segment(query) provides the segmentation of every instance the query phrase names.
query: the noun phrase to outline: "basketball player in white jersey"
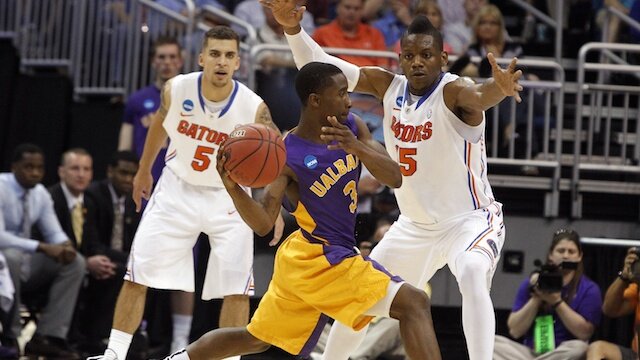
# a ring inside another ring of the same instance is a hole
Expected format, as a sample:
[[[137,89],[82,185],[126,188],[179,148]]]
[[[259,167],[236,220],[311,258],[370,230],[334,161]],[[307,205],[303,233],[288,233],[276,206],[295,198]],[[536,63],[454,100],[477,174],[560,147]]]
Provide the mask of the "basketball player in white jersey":
[[[177,76],[166,83],[162,92],[160,108],[155,115],[147,136],[139,170],[134,179],[133,197],[139,211],[142,197],[149,200],[133,242],[124,283],[116,306],[112,332],[104,355],[95,358],[107,360],[125,360],[133,334],[140,324],[143,313],[147,287],[194,292],[194,267],[192,250],[201,231],[209,235],[212,250],[210,254],[202,295],[203,299],[224,298],[220,320],[220,327],[243,326],[248,323],[249,297],[253,292],[253,232],[240,217],[216,170],[215,156],[219,146],[238,125],[256,122],[275,128],[269,110],[261,98],[231,77],[239,67],[239,40],[237,34],[227,27],[217,26],[206,32],[199,61],[204,71]],[[171,142],[166,157],[166,166],[152,194],[152,164],[168,136]]]
[[[298,25],[305,7],[297,8],[295,0],[260,0],[264,5],[271,8],[277,21],[283,26],[298,68],[313,60],[335,64],[348,76],[349,90],[373,95],[382,100],[384,109],[384,136],[387,150],[399,163],[403,177],[403,185],[395,191],[401,215],[369,256],[417,288],[423,288],[436,271],[447,264],[456,277],[463,300],[463,326],[471,360],[488,360],[492,359],[495,329],[494,311],[489,292],[491,282],[504,240],[505,233],[502,217],[502,205],[494,200],[491,188],[487,180],[487,166],[484,135],[484,111],[499,103],[507,96],[513,96],[520,102],[519,92],[523,88],[517,83],[522,71],[515,71],[516,59],[505,70],[498,67],[492,54],[488,56],[493,68],[493,77],[480,86],[441,70],[447,63],[447,53],[443,51],[441,35],[424,16],[416,17],[401,40],[400,65],[405,75],[397,75],[377,67],[358,67],[325,53]],[[335,322],[323,358],[329,360],[346,359],[359,345],[366,332],[357,332]]]

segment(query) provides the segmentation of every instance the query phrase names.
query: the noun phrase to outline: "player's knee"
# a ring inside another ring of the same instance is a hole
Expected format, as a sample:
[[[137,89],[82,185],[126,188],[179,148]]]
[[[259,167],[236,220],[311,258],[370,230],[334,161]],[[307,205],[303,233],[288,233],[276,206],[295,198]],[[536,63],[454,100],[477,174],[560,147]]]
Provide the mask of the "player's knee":
[[[136,296],[134,297],[142,296],[146,296],[147,288],[146,286],[126,280],[125,280],[122,287],[121,293],[125,293],[131,296]]]
[[[597,358],[596,355],[600,355],[604,353],[604,348],[606,347],[607,343],[604,341],[599,340],[601,341],[596,341],[592,343],[588,346],[587,353],[587,359],[590,359]]]
[[[257,338],[252,335],[247,331],[246,332],[246,337],[247,335],[249,340],[246,342],[248,343],[250,348],[251,348],[252,353],[261,353],[267,351],[271,346],[271,345]]]
[[[484,255],[476,253],[466,253],[456,261],[457,277],[461,293],[470,293],[488,288],[488,279],[491,268],[490,262]]]
[[[405,283],[401,287],[393,301],[390,312],[391,317],[395,318],[402,321],[403,318],[409,317],[414,318],[423,314],[430,314],[430,302],[429,298],[425,292]]]

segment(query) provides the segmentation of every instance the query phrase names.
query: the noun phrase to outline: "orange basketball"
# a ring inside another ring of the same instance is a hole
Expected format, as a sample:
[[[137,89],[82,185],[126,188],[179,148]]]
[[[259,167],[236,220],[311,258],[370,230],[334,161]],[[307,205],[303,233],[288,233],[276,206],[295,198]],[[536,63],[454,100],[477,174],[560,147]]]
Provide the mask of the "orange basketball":
[[[224,149],[227,160],[224,166],[233,180],[239,184],[256,188],[265,186],[275,180],[280,174],[286,162],[286,150],[281,135],[269,127],[259,124],[250,124],[236,127],[224,144]]]

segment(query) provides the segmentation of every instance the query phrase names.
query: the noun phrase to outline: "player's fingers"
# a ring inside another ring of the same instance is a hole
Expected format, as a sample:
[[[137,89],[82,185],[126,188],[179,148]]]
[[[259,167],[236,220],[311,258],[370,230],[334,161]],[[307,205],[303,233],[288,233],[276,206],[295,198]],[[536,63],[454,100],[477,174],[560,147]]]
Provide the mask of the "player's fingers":
[[[493,70],[498,69],[500,69],[499,68],[496,61],[495,57],[493,53],[490,52],[487,54],[487,58]]]
[[[329,144],[328,146],[327,144],[327,149],[332,151],[334,150],[338,150],[342,148],[337,144]]]
[[[516,80],[520,78],[523,74],[522,70],[519,70],[514,73],[514,79],[516,79]]]
[[[347,128],[346,125],[342,124],[338,121],[336,116],[328,116],[327,119],[331,125],[335,128],[343,129]]]
[[[515,57],[513,57],[510,64],[509,63],[508,70],[511,74],[512,73],[514,72],[516,67],[517,61],[518,59]],[[521,71],[520,72],[521,74]]]
[[[141,195],[139,191],[140,190],[134,190],[132,196],[135,206],[135,210],[138,214],[140,212],[141,208]]]
[[[516,93],[515,95],[515,99],[517,103],[521,103],[522,101],[521,97],[520,97],[519,93]]]

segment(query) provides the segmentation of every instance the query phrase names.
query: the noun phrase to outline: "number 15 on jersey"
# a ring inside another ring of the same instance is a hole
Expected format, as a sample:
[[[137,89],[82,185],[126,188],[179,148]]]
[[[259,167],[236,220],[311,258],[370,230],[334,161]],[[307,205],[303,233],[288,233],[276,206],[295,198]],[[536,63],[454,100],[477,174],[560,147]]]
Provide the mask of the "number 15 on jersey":
[[[411,176],[416,172],[417,168],[417,162],[415,158],[417,154],[417,148],[403,148],[396,145],[396,150],[398,157],[397,161],[399,162],[400,170],[403,176]]]

